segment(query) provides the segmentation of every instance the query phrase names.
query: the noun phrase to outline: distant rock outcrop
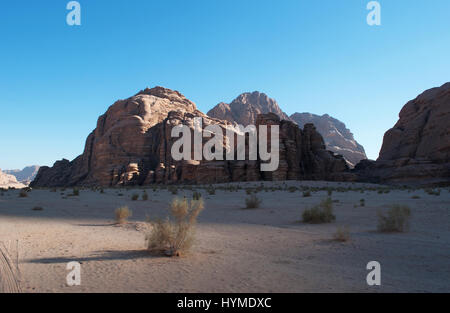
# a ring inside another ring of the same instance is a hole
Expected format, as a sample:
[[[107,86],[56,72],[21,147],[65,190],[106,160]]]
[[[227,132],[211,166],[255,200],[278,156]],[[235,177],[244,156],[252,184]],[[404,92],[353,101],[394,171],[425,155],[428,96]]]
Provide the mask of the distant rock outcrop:
[[[4,173],[9,174],[15,176],[18,181],[26,185],[27,185],[32,181],[33,181],[38,172],[39,168],[39,166],[35,165],[33,166],[28,166],[21,170],[17,169],[18,170],[4,170]]]
[[[323,136],[327,149],[343,156],[348,162],[350,167],[353,167],[362,160],[367,159],[363,146],[358,143],[351,132],[344,123],[326,114],[321,116],[309,113],[295,113],[289,117],[300,126],[298,127],[302,127],[306,124],[310,123],[314,124],[318,132]]]
[[[280,117],[281,120],[291,120],[280,108],[276,101],[265,94],[256,91],[252,93],[244,93],[239,96],[229,104],[221,102],[217,105],[206,114],[210,117],[237,123],[246,126],[251,124],[256,125],[257,115],[262,114],[273,113]]]
[[[16,188],[18,189],[26,187],[27,186],[23,184],[19,182],[18,182],[15,176],[4,173],[0,168],[0,188]]]
[[[96,129],[88,136],[83,154],[72,161],[64,160],[56,162],[53,167],[41,167],[31,186],[35,187],[76,186],[100,185],[105,186],[128,185],[143,185],[155,183],[215,183],[237,181],[304,179],[338,180],[346,175],[347,166],[345,160],[326,150],[322,137],[311,124],[305,125],[303,130],[291,121],[283,121],[275,114],[252,115],[247,117],[255,120],[256,125],[280,125],[280,166],[276,172],[261,172],[260,167],[261,160],[249,161],[175,161],[171,155],[172,144],[179,139],[170,137],[172,128],[181,124],[194,129],[194,118],[202,118],[203,129],[208,125],[218,125],[222,130],[229,129],[237,131],[234,124],[224,120],[209,117],[198,110],[194,104],[178,92],[160,87],[140,91],[137,95],[124,100],[117,101],[98,120]],[[229,140],[225,137],[223,143],[224,147],[228,146]]]
[[[415,182],[423,184],[450,184],[450,82],[440,87],[428,90],[406,104],[399,114],[399,120],[394,127],[385,133],[383,143],[378,160],[370,162],[363,162],[356,167],[361,179],[382,182],[400,183],[405,182]]]

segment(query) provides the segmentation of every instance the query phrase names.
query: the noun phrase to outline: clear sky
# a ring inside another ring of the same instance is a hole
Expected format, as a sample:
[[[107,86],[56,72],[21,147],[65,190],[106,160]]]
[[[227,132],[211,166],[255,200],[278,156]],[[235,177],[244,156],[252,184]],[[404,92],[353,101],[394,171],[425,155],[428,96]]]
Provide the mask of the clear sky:
[[[68,0],[17,0],[0,3],[0,133],[0,169],[21,168],[30,164],[51,165],[58,159],[72,159],[82,153],[87,135],[95,128],[97,119],[115,100],[129,97],[144,88],[158,85],[178,90],[195,103],[204,113],[221,101],[230,102],[242,92],[258,90],[277,100],[283,110],[289,114],[296,112],[327,113],[343,121],[365,148],[370,159],[377,158],[385,131],[395,124],[402,106],[426,89],[441,85],[450,80],[450,0],[381,0],[381,26],[368,26],[366,22],[368,0],[178,0],[135,0],[129,1],[81,0],[81,26],[67,26],[66,20]]]

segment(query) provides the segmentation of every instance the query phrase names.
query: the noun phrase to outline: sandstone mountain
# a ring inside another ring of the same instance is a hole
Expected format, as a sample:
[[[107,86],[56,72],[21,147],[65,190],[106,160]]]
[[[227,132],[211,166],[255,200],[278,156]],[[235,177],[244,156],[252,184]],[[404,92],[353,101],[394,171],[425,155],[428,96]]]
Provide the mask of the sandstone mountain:
[[[295,113],[289,117],[300,126],[298,127],[304,127],[305,124],[311,123],[315,125],[319,133],[323,136],[327,149],[343,156],[348,162],[350,167],[353,167],[362,160],[367,159],[363,146],[358,143],[351,132],[344,123],[326,114],[321,116],[309,113]]]
[[[293,122],[283,121],[275,114],[252,115],[247,117],[256,118],[255,125],[272,125],[276,124],[280,126],[280,167],[274,172],[261,172],[260,168],[261,160],[251,161],[175,161],[171,155],[172,144],[179,139],[170,137],[172,128],[182,124],[194,129],[194,117],[202,118],[203,128],[209,125],[217,125],[223,130],[229,129],[236,130],[234,124],[224,120],[209,117],[198,110],[195,104],[178,92],[161,87],[156,87],[151,89],[146,89],[127,99],[118,101],[111,106],[104,115],[99,117],[96,129],[88,136],[83,154],[72,161],[64,160],[56,162],[53,167],[41,167],[31,186],[36,187],[63,186],[85,186],[100,185],[105,186],[128,185],[139,185],[157,183],[213,183],[239,181],[305,179],[338,180],[344,177],[348,168],[344,159],[326,150],[323,139],[312,124],[306,124],[302,130]],[[262,102],[272,102],[265,96],[255,94],[241,97],[242,101],[248,97],[260,98]],[[229,147],[229,138],[225,137],[223,141],[224,147]]]
[[[4,173],[0,168],[0,188],[16,188],[18,189],[26,187],[27,186],[23,184],[18,182],[15,176]]]
[[[255,91],[252,93],[244,93],[240,95],[229,104],[221,102],[217,105],[206,114],[210,117],[237,123],[246,126],[251,124],[255,126],[257,118],[258,114],[274,113],[280,117],[280,119],[290,121],[290,118],[282,111],[277,103],[274,99],[268,97],[266,94]]]
[[[400,112],[398,121],[394,127],[385,133],[380,155],[377,162],[363,161],[355,168],[363,180],[368,180],[386,182],[415,182],[435,184],[450,184],[450,82],[440,87],[428,90],[406,104]]]
[[[38,172],[39,168],[39,166],[35,165],[31,166],[28,166],[21,170],[18,169],[14,170],[4,170],[4,173],[9,174],[15,176],[18,181],[26,185],[27,185],[32,181],[33,181]]]

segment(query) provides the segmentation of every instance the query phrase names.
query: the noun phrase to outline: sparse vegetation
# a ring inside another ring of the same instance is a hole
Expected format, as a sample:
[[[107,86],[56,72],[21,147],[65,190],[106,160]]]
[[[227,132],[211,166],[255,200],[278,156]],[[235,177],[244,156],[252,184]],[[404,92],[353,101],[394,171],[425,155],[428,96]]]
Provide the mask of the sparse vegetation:
[[[73,188],[72,196],[79,196],[80,192],[78,188]]]
[[[261,201],[257,196],[253,194],[248,198],[246,200],[246,208],[248,209],[252,209],[259,208]]]
[[[206,189],[206,190],[209,195],[215,195],[216,191],[214,187],[211,185]]]
[[[178,188],[175,186],[169,186],[168,189],[173,195],[177,195],[178,193]]]
[[[34,211],[43,211],[43,208],[39,206],[36,206],[31,209]]]
[[[308,189],[308,191],[304,191],[303,193],[303,197],[311,197],[311,193]]]
[[[171,257],[176,256],[180,256],[181,253],[189,250],[193,244],[195,233],[195,226],[197,221],[197,217],[204,208],[203,200],[194,200],[190,202],[186,199],[181,200],[176,197],[172,202],[169,208],[170,216],[163,220],[149,221],[152,225],[151,231],[146,235],[147,247],[150,252],[157,253],[162,253]]]
[[[416,195],[415,195],[410,198],[414,199],[420,199],[420,196]]]
[[[441,190],[439,189],[435,190],[430,188],[427,188],[426,190],[425,188],[425,192],[430,195],[440,196]]]
[[[293,193],[297,191],[297,187],[293,186],[290,186],[288,189],[289,192]]]
[[[137,201],[139,198],[139,194],[136,193],[132,195],[131,198],[132,201]]]
[[[126,206],[118,208],[115,211],[115,219],[118,224],[122,224],[126,223],[128,218],[132,216],[132,211]]]
[[[327,198],[317,205],[311,208],[304,211],[302,216],[303,222],[312,224],[329,223],[333,222],[337,218],[333,214],[333,203],[331,198]]]
[[[201,193],[200,193],[196,191],[193,193],[193,200],[196,200],[197,201],[201,199],[202,197]]]
[[[348,227],[346,226],[342,227],[338,227],[337,231],[333,234],[333,238],[335,241],[342,242],[346,242],[350,240],[350,232]]]
[[[28,195],[27,191],[22,189],[19,194],[20,199],[21,198],[24,198],[28,196]]]
[[[363,207],[365,206],[365,199],[360,199],[360,206]]]
[[[386,212],[388,213],[384,214],[380,211],[378,211],[378,228],[377,226],[379,232],[404,232],[408,230],[409,226],[409,222],[411,215],[411,210],[408,206],[404,205],[394,205]]]
[[[147,192],[144,191],[142,195],[142,199],[143,201],[147,201],[148,200],[148,196]]]

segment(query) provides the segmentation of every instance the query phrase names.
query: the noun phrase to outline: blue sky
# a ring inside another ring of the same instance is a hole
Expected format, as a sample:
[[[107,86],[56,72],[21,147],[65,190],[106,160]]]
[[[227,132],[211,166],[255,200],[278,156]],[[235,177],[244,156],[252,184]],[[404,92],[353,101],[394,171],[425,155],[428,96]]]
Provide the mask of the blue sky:
[[[97,119],[115,100],[129,97],[144,88],[159,85],[180,91],[205,112],[221,101],[229,102],[242,92],[258,90],[276,99],[284,111],[290,114],[296,112],[327,113],[345,122],[365,148],[370,159],[377,158],[384,132],[395,124],[402,106],[423,91],[450,81],[450,0],[380,0],[382,26],[368,26],[366,22],[368,0],[278,0],[178,0],[144,0],[122,1],[80,0],[82,25],[71,27],[66,24],[66,0],[19,0],[0,3],[0,107],[1,113],[0,124],[1,140],[0,169],[20,168],[30,164],[49,165],[62,158],[72,159],[82,153],[87,135],[95,128]]]

